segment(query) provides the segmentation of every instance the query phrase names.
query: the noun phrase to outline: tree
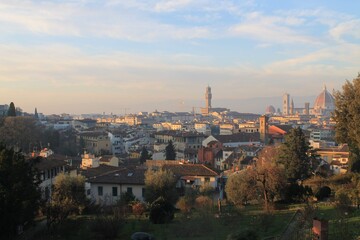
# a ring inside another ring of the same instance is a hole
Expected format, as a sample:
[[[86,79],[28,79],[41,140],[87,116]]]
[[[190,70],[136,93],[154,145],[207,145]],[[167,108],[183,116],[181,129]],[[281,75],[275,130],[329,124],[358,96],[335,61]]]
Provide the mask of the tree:
[[[176,153],[175,148],[172,141],[170,140],[168,143],[168,144],[165,149],[165,159],[168,160],[175,160],[176,158]]]
[[[145,174],[145,200],[150,203],[153,202],[159,198],[163,198],[167,202],[174,204],[176,203],[178,196],[176,189],[176,179],[171,171],[165,170],[160,169],[156,171],[151,169],[148,169]]]
[[[54,223],[60,223],[64,220],[71,214],[81,214],[86,205],[85,186],[85,178],[82,176],[78,176],[74,177],[61,173],[56,177],[53,188],[50,201],[47,207],[48,226]]]
[[[289,180],[293,182],[300,179],[308,178],[311,172],[312,160],[316,154],[311,151],[309,144],[304,135],[303,131],[299,127],[291,130],[288,135],[285,136],[285,142],[281,146],[279,156],[279,163],[283,164],[285,170],[286,176]]]
[[[41,194],[38,187],[40,182],[39,175],[33,166],[36,160],[31,161],[25,159],[22,153],[14,150],[13,148],[7,148],[3,145],[0,145],[0,226],[1,224],[0,233],[0,238],[12,238],[16,233],[18,227],[28,222],[32,222],[36,214],[39,207]]]
[[[142,148],[142,150],[140,156],[140,164],[142,164],[146,162],[146,160],[151,159],[151,156],[148,152],[145,146]]]
[[[7,116],[11,117],[15,117],[16,115],[16,111],[15,106],[13,102],[11,102],[7,113]]]
[[[254,199],[256,197],[257,187],[257,183],[254,174],[253,174],[249,172],[253,170],[243,170],[230,175],[230,176],[227,181],[225,189],[226,194],[228,199],[237,206],[241,206],[245,204],[250,200]]]
[[[357,77],[351,82],[347,80],[342,87],[342,91],[338,91],[334,92],[335,104],[335,110],[333,116],[336,123],[335,128],[335,137],[338,143],[347,143],[349,147],[350,154],[349,165],[348,163],[349,169],[353,172],[360,172],[360,110],[359,112],[360,104],[360,72]]]
[[[270,147],[270,146],[263,149],[260,153],[257,161],[255,170],[252,172],[255,174],[259,189],[262,195],[264,203],[264,207],[267,211],[271,210],[269,206],[276,196],[280,194],[286,185],[284,169],[279,166],[276,162],[278,155],[279,148],[274,147]]]
[[[37,119],[38,121],[39,118],[37,110],[37,108],[35,108],[35,112],[34,115],[35,119]]]
[[[4,142],[6,145],[20,149],[24,152],[31,151],[31,147],[38,146],[40,142],[42,131],[34,118],[30,117],[24,117],[21,116],[17,117],[6,117],[3,122],[2,126],[0,128],[0,141]]]

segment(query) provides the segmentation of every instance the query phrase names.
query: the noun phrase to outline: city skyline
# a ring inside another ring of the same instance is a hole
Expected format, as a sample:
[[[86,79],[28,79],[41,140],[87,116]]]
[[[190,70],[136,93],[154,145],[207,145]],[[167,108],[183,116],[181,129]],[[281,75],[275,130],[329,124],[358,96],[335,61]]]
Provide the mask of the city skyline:
[[[351,80],[359,73],[358,60],[360,56],[360,17],[357,11],[360,3],[349,1],[308,1],[220,1],[201,0],[143,1],[125,1],[68,0],[64,1],[10,1],[0,3],[0,103],[8,104],[12,101],[26,111],[31,112],[36,108],[46,114],[67,112],[76,114],[93,112],[122,113],[127,109],[131,112],[162,110],[177,111],[191,111],[191,107],[205,107],[204,92],[206,86],[211,85],[213,96],[213,107],[228,107],[234,111],[260,113],[265,111],[264,102],[280,107],[276,102],[268,102],[268,99],[280,99],[287,92],[299,99],[309,99],[311,106],[325,82],[329,90],[340,89],[346,79]]]

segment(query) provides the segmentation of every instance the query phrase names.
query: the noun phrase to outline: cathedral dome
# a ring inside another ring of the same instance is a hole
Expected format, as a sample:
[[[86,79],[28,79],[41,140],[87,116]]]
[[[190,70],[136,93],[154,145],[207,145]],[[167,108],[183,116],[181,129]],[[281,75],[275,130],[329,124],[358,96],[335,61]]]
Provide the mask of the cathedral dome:
[[[334,99],[332,95],[327,91],[326,87],[324,87],[324,89],[318,96],[315,101],[314,105],[314,109],[334,109]]]
[[[274,106],[270,105],[266,107],[265,112],[267,114],[274,114],[276,112],[276,108],[275,110]]]

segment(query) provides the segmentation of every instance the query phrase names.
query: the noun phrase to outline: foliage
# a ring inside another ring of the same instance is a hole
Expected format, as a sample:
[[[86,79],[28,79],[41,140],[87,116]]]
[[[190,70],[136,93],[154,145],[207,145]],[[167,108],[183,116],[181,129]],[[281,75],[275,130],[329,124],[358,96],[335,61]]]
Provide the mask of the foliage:
[[[358,209],[360,206],[360,175],[358,174],[353,174],[352,179],[351,177],[351,182],[344,184],[336,191],[335,195],[337,202],[338,206],[341,207],[346,208],[346,206],[356,205]]]
[[[176,189],[176,179],[171,171],[159,169],[157,170],[148,169],[145,174],[145,200],[150,203],[161,197],[167,202],[172,203],[170,204],[175,204],[178,198],[178,195]]]
[[[193,202],[191,198],[185,196],[181,196],[183,197],[180,197],[176,204],[176,206],[182,213],[186,215],[190,213],[192,208],[194,204],[194,200]]]
[[[150,155],[145,146],[142,148],[142,150],[140,156],[140,160],[139,158],[140,164],[142,164],[146,162],[146,160],[151,159],[152,156]]]
[[[38,188],[40,181],[39,176],[34,167],[37,159],[30,160],[26,160],[21,152],[14,151],[14,148],[8,148],[0,143],[0,226],[1,224],[0,237],[10,237],[16,234],[16,226],[22,225],[33,220],[39,207],[41,194]]]
[[[199,210],[203,211],[204,212],[210,212],[212,210],[213,206],[213,201],[210,197],[206,196],[200,196],[195,199],[195,207]]]
[[[230,176],[227,181],[225,188],[226,193],[228,200],[229,200],[237,206],[241,206],[245,204],[250,200],[254,199],[256,196],[257,188],[257,184],[256,179],[254,175],[250,173],[250,170],[242,170],[244,171],[237,172],[231,175]]]
[[[175,210],[172,204],[160,197],[151,204],[150,209],[150,214],[149,219],[152,223],[157,224],[161,224],[168,223],[172,221],[174,217],[174,212]]]
[[[146,210],[146,205],[144,203],[140,202],[136,202],[132,204],[132,213],[136,216],[137,216],[138,220],[143,215]]]
[[[357,77],[351,82],[347,80],[342,87],[342,91],[338,91],[334,92],[335,104],[335,110],[332,118],[336,121],[335,129],[335,137],[338,143],[347,143],[349,147],[350,154],[349,163],[349,169],[354,172],[360,172],[360,114],[359,110],[360,104],[360,72]]]
[[[310,176],[311,168],[315,168],[318,166],[311,166],[316,158],[315,153],[311,149],[308,142],[305,137],[303,132],[300,127],[292,129],[285,137],[285,142],[281,146],[279,156],[279,163],[283,164],[285,171],[286,177],[292,181],[301,180],[305,179]]]
[[[289,183],[284,190],[284,199],[285,201],[290,203],[293,202],[305,202],[309,197],[313,195],[312,190],[309,186],[305,186],[297,183]]]
[[[1,141],[12,147],[16,147],[26,152],[32,150],[31,147],[38,146],[41,138],[41,129],[37,124],[35,119],[31,117],[6,117],[3,122],[3,124],[0,128],[0,141]]]
[[[170,140],[168,143],[168,144],[165,149],[165,159],[168,160],[175,160],[176,158],[176,151],[172,141]]]
[[[282,191],[286,185],[285,178],[285,173],[283,168],[279,167],[276,162],[278,155],[278,148],[274,147],[266,147],[260,152],[256,166],[256,168],[251,172],[255,177],[258,183],[258,189],[261,193],[264,201],[264,207],[268,213],[270,209],[270,205],[273,201],[276,196],[279,196]]]
[[[204,184],[200,186],[199,191],[200,194],[206,196],[212,196],[215,191],[214,187],[212,186],[208,183],[204,183]]]
[[[16,115],[16,110],[15,106],[13,102],[11,102],[7,113],[7,116],[11,117],[15,117]]]
[[[87,201],[85,194],[85,178],[82,176],[78,176],[74,177],[60,173],[55,179],[50,201],[47,205],[47,214],[48,226],[50,226],[54,223],[60,223],[64,220],[71,214],[81,214],[84,209],[86,205]]]
[[[103,215],[105,216],[97,216],[94,220],[91,225],[91,230],[97,234],[97,239],[115,239],[117,236],[119,231],[123,225],[124,223],[123,219],[119,218],[115,216],[107,216]]]
[[[321,187],[317,193],[316,192],[315,196],[319,201],[321,201],[326,198],[329,198],[331,194],[331,188],[327,186],[322,186],[324,187]]]
[[[239,233],[233,234],[228,235],[227,240],[255,240],[259,239],[259,238],[255,230],[246,230]]]

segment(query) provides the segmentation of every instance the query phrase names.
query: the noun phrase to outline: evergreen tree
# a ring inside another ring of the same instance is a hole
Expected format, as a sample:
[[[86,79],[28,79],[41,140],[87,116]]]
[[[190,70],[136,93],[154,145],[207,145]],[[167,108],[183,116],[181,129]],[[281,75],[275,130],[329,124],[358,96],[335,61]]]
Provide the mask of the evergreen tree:
[[[172,141],[170,140],[168,144],[165,149],[165,159],[168,160],[175,160],[176,158],[176,153],[175,148]]]
[[[15,106],[13,102],[11,102],[7,113],[7,116],[11,116],[15,117],[16,115],[16,111]]]
[[[24,156],[21,152],[17,152],[12,149],[8,149],[4,145],[0,145],[0,227],[0,239],[11,239],[16,235],[17,227],[22,225],[28,222],[32,222],[39,208],[40,200],[40,192],[38,186],[40,182],[39,177],[33,166],[36,161],[25,160]]]
[[[140,156],[140,164],[142,164],[146,162],[146,160],[151,159],[151,156],[148,152],[145,146],[142,148],[142,150]]]
[[[300,179],[305,179],[310,175],[311,169],[311,160],[312,158],[310,152],[311,149],[308,142],[305,137],[303,131],[299,127],[291,130],[287,136],[286,134],[285,140],[280,149],[279,159],[279,163],[283,164],[287,178],[293,181]]]
[[[335,101],[335,109],[333,117],[336,122],[335,129],[335,136],[338,143],[347,143],[349,147],[350,155],[349,163],[348,165],[350,170],[354,172],[360,172],[360,110],[359,112],[360,104],[360,72],[357,77],[351,82],[347,80],[342,87],[342,91],[338,91],[334,93]]]
[[[37,113],[37,108],[35,108],[35,112],[34,115],[35,119],[39,119],[38,112]]]

